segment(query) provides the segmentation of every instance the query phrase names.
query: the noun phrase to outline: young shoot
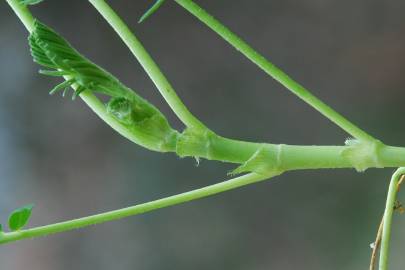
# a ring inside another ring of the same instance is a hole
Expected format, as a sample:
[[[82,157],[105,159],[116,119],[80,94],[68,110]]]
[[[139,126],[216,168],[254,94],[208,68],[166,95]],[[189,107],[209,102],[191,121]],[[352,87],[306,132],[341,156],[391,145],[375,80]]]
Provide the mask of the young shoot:
[[[124,85],[115,77],[83,56],[78,52],[64,39],[58,34],[44,24],[36,20],[34,23],[34,30],[29,37],[29,42],[33,59],[37,63],[52,70],[40,70],[41,74],[52,76],[64,76],[68,79],[55,87],[49,92],[52,94],[63,90],[63,96],[73,84],[77,87],[73,94],[73,100],[84,91],[89,91],[106,95],[111,98],[107,105],[107,112],[114,117],[138,138],[138,143],[146,148],[163,152],[175,150],[175,140],[177,136],[177,132],[171,128],[166,118],[158,109]]]

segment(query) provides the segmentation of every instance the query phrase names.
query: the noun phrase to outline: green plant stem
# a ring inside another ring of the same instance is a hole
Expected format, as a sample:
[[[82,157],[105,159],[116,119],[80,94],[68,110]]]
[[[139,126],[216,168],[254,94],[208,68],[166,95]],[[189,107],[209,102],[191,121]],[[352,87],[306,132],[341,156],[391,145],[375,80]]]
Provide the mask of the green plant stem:
[[[398,184],[402,177],[405,173],[405,167],[400,167],[392,176],[391,181],[389,187],[386,204],[383,221],[383,227],[381,245],[379,264],[379,270],[388,270],[388,260],[390,239],[391,235],[392,219],[394,208],[396,198],[398,189]]]
[[[24,239],[45,236],[51,234],[72,230],[87,226],[123,218],[152,211],[158,209],[198,199],[219,193],[263,180],[269,177],[265,176],[252,173],[223,182],[184,193],[145,203],[130,207],[77,219],[24,230],[0,234],[0,244],[11,242]]]
[[[207,129],[204,124],[200,122],[197,118],[193,116],[177,95],[171,85],[152,58],[140,42],[123,21],[107,3],[103,0],[89,0],[89,1],[113,28],[121,38],[145,70],[171,108],[183,123],[190,128],[205,130]]]
[[[270,164],[273,160],[278,160],[281,169],[285,171],[306,169],[335,168],[351,168],[355,167],[353,163],[362,162],[369,158],[368,154],[360,155],[354,161],[347,158],[343,153],[351,148],[348,146],[313,146],[269,144],[246,142],[225,138],[215,135],[208,139],[206,138],[193,137],[190,141],[185,142],[181,152],[177,148],[177,153],[181,156],[192,156],[201,157],[210,160],[220,160],[225,162],[238,163],[243,163],[253,156],[255,152],[262,148],[269,152],[264,161]],[[405,148],[383,145],[380,150],[374,153],[379,162],[379,167],[400,167],[405,165]],[[375,167],[370,164],[369,167]],[[207,148],[207,140],[209,144]]]
[[[305,88],[291,78],[285,73],[265,58],[229,29],[209,14],[201,7],[191,0],[174,0],[180,5],[196,17],[214,31],[268,74],[296,95],[344,130],[357,139],[365,141],[371,141],[375,139],[352,123],[347,119],[312,94]]]
[[[6,0],[7,2],[21,21],[26,28],[30,33],[33,31],[34,27],[34,19],[32,15],[26,6],[22,5],[18,0]]]
[[[352,150],[353,146],[303,146],[262,144],[238,141],[220,137],[207,130],[203,125],[199,125],[177,97],[173,91],[166,92],[165,79],[159,70],[154,68],[155,64],[125,25],[103,0],[90,0],[106,16],[107,20],[117,28],[133,49],[137,48],[140,58],[155,78],[161,85],[163,91],[180,117],[195,130],[205,130],[195,135],[184,132],[178,136],[174,151],[182,156],[193,156],[237,163],[245,163],[260,150],[266,153],[268,160],[263,160],[264,164],[272,165],[270,161],[276,161],[278,167],[274,169],[277,174],[284,171],[301,169],[338,168],[349,168],[356,167],[356,162],[364,163],[364,160],[378,160],[378,167],[392,167],[405,166],[405,148],[380,145],[377,151],[368,152],[367,148],[359,148],[359,154],[354,155],[355,159],[349,159],[343,153]],[[15,232],[0,234],[0,244],[74,229],[90,225],[118,219],[178,204],[212,195],[266,179],[275,175],[270,172],[266,174],[260,174],[252,173],[210,186],[150,202],[126,208],[87,217]],[[96,114],[122,135],[136,143],[136,139],[127,128],[118,122],[110,115],[106,111],[105,105],[88,91],[79,95]],[[20,4],[18,0],[6,0],[29,31],[33,31],[33,24],[34,20],[28,9]],[[376,166],[373,162],[369,166]],[[142,60],[144,56],[148,60]]]

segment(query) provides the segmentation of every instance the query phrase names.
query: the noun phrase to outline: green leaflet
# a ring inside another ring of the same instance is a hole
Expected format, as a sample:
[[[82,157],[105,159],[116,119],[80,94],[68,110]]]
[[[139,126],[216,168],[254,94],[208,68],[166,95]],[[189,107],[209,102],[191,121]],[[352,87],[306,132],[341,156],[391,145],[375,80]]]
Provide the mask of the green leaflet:
[[[44,1],[45,0],[20,0],[20,3],[23,5],[34,5]]]
[[[30,218],[32,210],[34,206],[33,204],[29,204],[29,205],[24,206],[13,211],[10,216],[9,219],[9,227],[11,231],[16,231],[22,229],[28,222]]]
[[[79,95],[84,91],[90,91],[106,95],[112,98],[107,105],[107,111],[131,132],[137,139],[138,143],[147,148],[153,150],[165,152],[174,150],[177,132],[171,128],[166,118],[158,109],[124,85],[116,78],[111,74],[90,61],[73,48],[69,43],[53,30],[38,21],[35,21],[35,29],[29,37],[29,43],[33,60],[37,63],[52,70],[41,70],[40,73],[51,76],[64,76],[66,80],[55,87],[51,90],[50,94],[53,94],[64,89],[64,95],[70,86],[75,86],[76,90],[73,94],[73,99]]]

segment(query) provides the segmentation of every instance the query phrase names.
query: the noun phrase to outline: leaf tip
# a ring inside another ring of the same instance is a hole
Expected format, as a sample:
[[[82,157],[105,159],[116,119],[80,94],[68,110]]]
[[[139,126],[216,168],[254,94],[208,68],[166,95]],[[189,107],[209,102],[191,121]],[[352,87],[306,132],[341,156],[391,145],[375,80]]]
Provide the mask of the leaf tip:
[[[153,14],[157,11],[164,2],[166,0],[157,0],[140,18],[138,21],[139,24],[142,23]]]

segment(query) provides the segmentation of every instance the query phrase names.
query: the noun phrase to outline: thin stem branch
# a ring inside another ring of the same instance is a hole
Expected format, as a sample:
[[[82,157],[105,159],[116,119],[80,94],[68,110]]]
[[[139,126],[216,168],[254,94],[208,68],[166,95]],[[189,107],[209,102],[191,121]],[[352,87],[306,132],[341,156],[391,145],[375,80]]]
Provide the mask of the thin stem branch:
[[[26,6],[22,5],[18,0],[6,0],[7,2],[27,29],[30,33],[33,31],[34,27],[34,19],[32,15]]]
[[[381,242],[381,238],[383,229],[384,216],[381,220],[377,233],[376,238],[373,244],[372,250],[372,254],[371,256],[369,270],[374,270],[377,256],[377,252],[379,248]]]
[[[355,138],[366,141],[375,140],[374,138],[348,120],[312,94],[305,88],[291,78],[285,73],[265,58],[229,29],[204,10],[204,9],[191,0],[174,0],[180,5],[196,17],[219,35],[264,71],[300,98]]]
[[[369,270],[374,270],[376,262],[377,254],[377,252],[381,243],[382,233],[383,232],[384,216],[383,216],[380,223],[377,233],[375,241],[373,244],[372,253],[370,261],[370,265]],[[402,175],[397,185],[397,189],[396,192],[398,193],[400,189],[401,185],[404,181],[405,179],[404,175]]]
[[[392,217],[393,215],[395,202],[398,190],[399,182],[403,181],[405,172],[405,167],[401,167],[393,174],[391,180],[388,192],[386,204],[383,221],[383,228],[381,242],[381,247],[379,263],[379,270],[388,270],[388,260],[390,239],[391,233]]]
[[[237,177],[227,181],[205,187],[176,195],[153,201],[125,208],[86,217],[48,225],[9,233],[0,234],[0,244],[3,244],[24,239],[45,236],[51,234],[72,230],[92,225],[120,219],[131,216],[140,214],[167,207],[198,199],[216,194],[267,179],[269,177],[253,173],[238,177]]]
[[[207,129],[203,123],[193,116],[177,95],[175,91],[167,79],[161,71],[155,62],[140,42],[123,21],[109,5],[103,0],[88,0],[98,11],[118,34],[145,70],[171,108],[183,123],[190,128],[200,129],[204,130]]]

